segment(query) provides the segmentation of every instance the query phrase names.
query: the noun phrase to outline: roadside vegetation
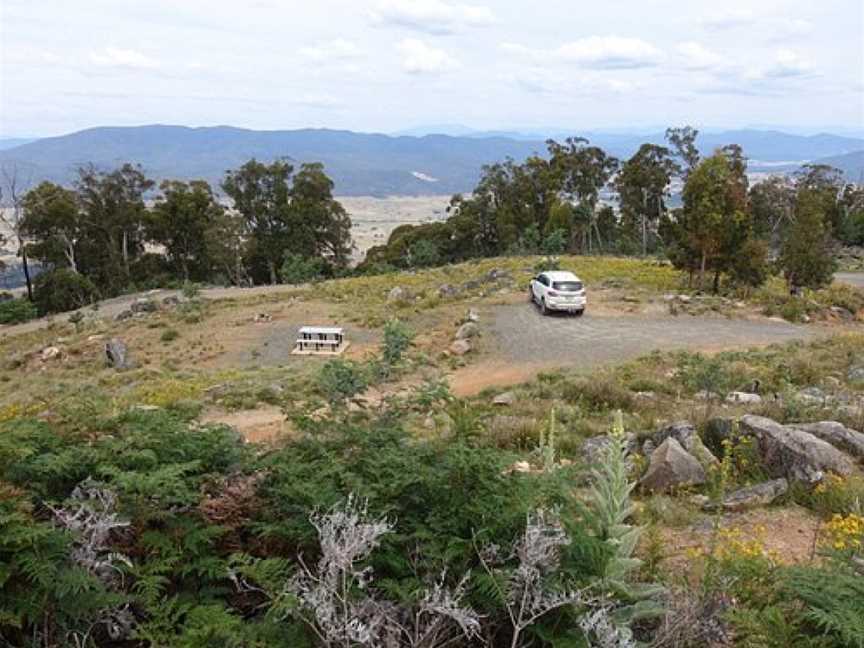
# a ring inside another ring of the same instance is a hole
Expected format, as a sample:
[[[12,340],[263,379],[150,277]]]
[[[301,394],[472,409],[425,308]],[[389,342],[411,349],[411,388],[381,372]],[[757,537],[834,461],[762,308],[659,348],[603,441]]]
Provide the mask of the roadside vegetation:
[[[671,129],[668,148],[648,145],[622,163],[580,139],[549,143],[549,156],[489,166],[472,197],[454,197],[447,221],[398,229],[356,269],[349,269],[350,225],[321,166],[252,161],[226,174],[222,188],[234,203],[226,210],[204,182],[165,182],[150,207],[144,200],[157,187],[132,164],[110,172],[84,168],[72,189],[45,183],[19,196],[12,212],[23,255],[46,266],[24,297],[0,301],[0,325],[73,310],[0,337],[0,644],[48,648],[169,647],[473,647],[864,647],[864,348],[862,291],[830,282],[834,267],[829,251],[838,239],[853,244],[863,195],[825,167],[809,167],[792,181],[774,179],[748,187],[744,153],[734,145],[701,159],[692,129]],[[613,367],[547,369],[528,381],[458,398],[447,379],[484,352],[479,310],[527,302],[528,279],[549,268],[572,270],[591,287],[591,306],[629,315],[759,317],[840,323],[812,341],[709,353],[656,351]],[[285,359],[297,319],[351,324],[354,347],[342,357]],[[224,422],[227,414],[275,414],[277,431],[256,440]],[[103,316],[99,301],[126,291],[154,286],[179,288],[176,294],[139,296],[117,315]],[[286,284],[258,295],[208,300],[202,284]],[[611,182],[621,201],[618,213],[599,201]],[[682,207],[669,205],[672,180],[684,182]]]

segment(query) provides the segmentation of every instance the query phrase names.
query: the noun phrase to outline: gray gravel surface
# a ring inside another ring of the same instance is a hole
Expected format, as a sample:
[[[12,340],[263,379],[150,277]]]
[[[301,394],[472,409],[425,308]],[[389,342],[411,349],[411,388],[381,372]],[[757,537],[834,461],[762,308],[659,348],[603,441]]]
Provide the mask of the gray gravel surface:
[[[527,304],[495,307],[491,312],[493,339],[501,355],[510,362],[516,362],[588,366],[629,359],[655,350],[688,349],[715,350],[790,341],[811,339],[819,335],[819,329],[771,320],[751,321],[747,320],[685,316],[611,315],[592,315],[590,307],[582,318],[559,313],[543,317],[537,309]]]

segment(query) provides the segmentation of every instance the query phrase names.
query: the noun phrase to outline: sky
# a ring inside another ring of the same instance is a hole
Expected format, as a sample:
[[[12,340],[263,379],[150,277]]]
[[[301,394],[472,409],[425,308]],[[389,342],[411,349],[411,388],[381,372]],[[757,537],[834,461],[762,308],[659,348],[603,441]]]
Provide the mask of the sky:
[[[51,136],[100,125],[179,124],[197,126],[225,124],[258,129],[324,127],[388,133],[425,125],[460,124],[481,130],[562,128],[643,130],[686,123],[704,127],[775,127],[817,132],[826,129],[864,131],[864,2],[860,0],[723,0],[611,0],[592,2],[569,0],[151,0],[0,0],[0,136]]]

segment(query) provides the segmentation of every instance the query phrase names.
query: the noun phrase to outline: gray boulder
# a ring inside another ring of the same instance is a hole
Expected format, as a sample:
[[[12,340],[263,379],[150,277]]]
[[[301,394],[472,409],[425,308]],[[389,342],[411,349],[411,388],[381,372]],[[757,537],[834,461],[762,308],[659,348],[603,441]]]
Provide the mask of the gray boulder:
[[[443,298],[447,298],[456,296],[459,292],[457,288],[449,284],[445,284],[439,285],[438,292],[439,297]]]
[[[692,455],[705,467],[718,463],[717,459],[708,448],[704,445],[695,428],[692,424],[687,421],[678,421],[663,428],[655,434],[653,439],[655,444],[659,445],[668,438],[674,438],[686,451]]]
[[[849,428],[838,422],[827,421],[813,423],[797,424],[791,427],[806,432],[859,459],[864,459],[864,434]]]
[[[785,478],[780,478],[740,489],[728,494],[718,506],[712,503],[705,504],[705,509],[719,508],[727,512],[735,512],[755,507],[768,505],[787,492],[789,484]]]
[[[121,340],[117,338],[112,338],[105,346],[105,352],[107,361],[113,368],[121,370],[131,368],[133,365],[129,355],[127,345]]]
[[[134,300],[130,306],[130,310],[135,314],[142,313],[150,313],[155,312],[158,308],[155,302],[146,298],[139,298]]]
[[[591,464],[596,463],[600,461],[606,448],[612,439],[609,435],[600,435],[585,439],[582,444],[581,449],[586,463]],[[634,452],[638,447],[638,445],[635,434],[629,433],[625,435],[628,452]]]
[[[465,316],[465,321],[469,322],[473,322],[475,323],[479,322],[480,318],[479,314],[475,308],[469,308]]]
[[[802,389],[798,392],[796,396],[798,400],[807,405],[824,405],[828,402],[829,398],[824,391],[817,387],[813,386]]]
[[[850,383],[857,384],[864,384],[864,366],[860,366],[851,368],[847,373],[847,379]]]
[[[404,301],[408,299],[408,294],[406,290],[400,286],[394,286],[390,291],[388,295],[387,301],[392,303]]]
[[[754,437],[757,441],[762,464],[770,476],[777,478],[784,477],[791,481],[813,483],[821,481],[827,471],[842,475],[847,475],[854,471],[854,465],[848,456],[825,441],[808,432],[782,425],[768,418],[751,415],[745,415],[740,422],[740,433]]]
[[[162,304],[169,307],[180,305],[180,301],[179,297],[171,295],[166,297],[162,300]]]
[[[457,356],[462,356],[468,353],[473,349],[470,343],[467,339],[460,339],[454,341],[449,348],[450,353]]]
[[[706,478],[705,470],[696,458],[690,454],[674,438],[669,437],[652,453],[648,469],[640,482],[641,488],[646,491],[657,492],[665,492],[680,487],[698,485],[704,483]]]
[[[133,318],[135,313],[131,309],[127,309],[122,311],[115,316],[115,321],[122,321]]]
[[[466,322],[460,326],[455,335],[455,339],[460,340],[467,340],[478,336],[480,332],[479,326],[473,322]]]

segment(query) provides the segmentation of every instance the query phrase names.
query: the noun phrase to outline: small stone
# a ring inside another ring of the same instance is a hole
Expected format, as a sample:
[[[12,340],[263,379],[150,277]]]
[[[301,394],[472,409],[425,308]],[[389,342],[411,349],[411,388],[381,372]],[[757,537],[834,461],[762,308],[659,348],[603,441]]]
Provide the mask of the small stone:
[[[391,289],[388,295],[387,301],[392,303],[404,301],[408,300],[408,294],[406,290],[400,286],[396,286]]]
[[[469,308],[464,319],[468,322],[472,322],[477,323],[480,319],[479,313],[473,308]]]
[[[677,297],[678,301],[679,301],[684,304],[689,304],[692,300],[691,296],[683,294],[679,294]]]
[[[180,304],[180,299],[176,296],[167,296],[162,300],[162,304],[166,306],[176,306]]]
[[[759,506],[765,506],[772,503],[779,497],[788,491],[788,482],[784,477],[737,490],[727,495],[720,504],[720,508],[728,512],[736,512]],[[707,509],[717,507],[709,502],[702,506]]]
[[[732,404],[761,404],[763,401],[762,397],[758,394],[745,392],[736,391],[728,394],[726,398],[726,402]]]
[[[266,312],[262,312],[255,315],[254,320],[253,318],[254,323],[268,323],[272,321],[272,315]]]
[[[468,353],[473,349],[470,343],[467,339],[460,339],[454,341],[449,348],[450,353],[457,356],[462,356]]]
[[[503,406],[508,406],[512,405],[515,401],[515,396],[513,392],[505,392],[496,396],[495,396],[492,402],[494,405]]]
[[[520,473],[531,473],[531,468],[530,463],[526,461],[517,461],[508,468],[507,472],[511,473],[515,472]]]
[[[467,322],[460,326],[455,335],[455,339],[460,340],[467,340],[478,336],[480,332],[478,325],[473,322]]]
[[[41,353],[41,357],[42,361],[48,361],[53,360],[58,358],[62,356],[62,351],[59,347],[53,346],[49,346],[44,349]]]

